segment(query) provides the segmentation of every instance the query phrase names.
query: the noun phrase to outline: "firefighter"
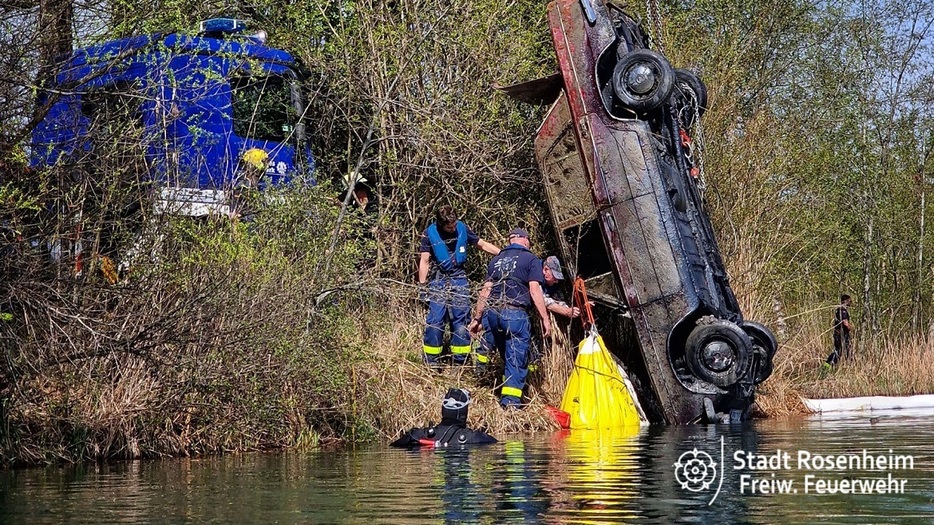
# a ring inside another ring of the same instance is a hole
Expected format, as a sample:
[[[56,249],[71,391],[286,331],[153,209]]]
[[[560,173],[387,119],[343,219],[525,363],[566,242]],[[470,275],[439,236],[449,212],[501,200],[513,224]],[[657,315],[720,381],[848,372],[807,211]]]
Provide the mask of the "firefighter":
[[[580,316],[580,309],[567,304],[560,289],[560,282],[565,279],[559,260],[555,255],[546,257],[543,267],[543,277],[544,281],[543,292],[546,308],[551,312],[555,314],[570,318],[576,318]]]
[[[515,228],[509,234],[509,245],[489,263],[486,282],[480,292],[470,332],[478,335],[481,325],[485,335],[477,356],[478,367],[482,369],[488,366],[490,355],[495,347],[504,357],[504,372],[500,403],[505,408],[521,406],[521,399],[528,371],[531,330],[528,309],[534,305],[542,321],[543,337],[549,337],[551,330],[551,324],[544,302],[542,287],[543,280],[542,261],[529,250],[530,243],[528,232],[521,228]]]
[[[457,217],[450,205],[443,205],[437,210],[435,222],[426,229],[422,235],[419,249],[418,282],[421,287],[420,297],[429,304],[423,343],[424,360],[432,367],[437,367],[441,355],[445,328],[449,325],[451,331],[450,348],[454,364],[465,364],[471,349],[467,326],[470,308],[470,293],[464,264],[466,260],[468,245],[474,245],[493,256],[501,252],[498,247],[482,239]]]
[[[560,285],[565,279],[559,260],[556,256],[552,255],[546,258],[543,265],[543,284],[542,288],[546,309],[553,314],[571,319],[580,317],[580,309],[575,306],[571,306],[565,301],[563,292]],[[528,370],[533,373],[540,368],[544,355],[544,350],[541,343],[537,338],[533,338],[531,345]]]
[[[270,162],[269,154],[259,148],[252,148],[242,153],[238,179],[232,192],[230,214],[231,218],[239,219],[246,222],[252,222],[260,202],[260,188],[264,178]]]
[[[833,334],[834,349],[828,357],[823,365],[824,371],[836,366],[841,359],[848,359],[850,355],[852,324],[850,320],[849,309],[852,303],[851,295],[843,294],[840,297],[840,304],[835,310],[832,324]]]

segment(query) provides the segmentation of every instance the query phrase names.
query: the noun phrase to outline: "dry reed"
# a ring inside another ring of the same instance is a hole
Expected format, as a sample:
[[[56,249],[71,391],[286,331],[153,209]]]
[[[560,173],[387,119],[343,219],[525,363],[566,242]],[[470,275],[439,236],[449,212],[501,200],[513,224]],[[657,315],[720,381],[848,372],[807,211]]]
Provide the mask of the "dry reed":
[[[549,339],[539,369],[530,373],[526,389],[526,409],[519,411],[504,411],[499,406],[495,385],[477,378],[472,367],[448,367],[440,374],[431,371],[421,360],[423,312],[399,293],[389,310],[403,313],[358,327],[360,332],[381,334],[373,356],[361,360],[356,369],[355,387],[360,409],[356,416],[372,423],[383,438],[391,438],[412,427],[424,426],[440,420],[440,399],[449,387],[465,387],[473,397],[469,422],[472,427],[485,427],[495,434],[553,429],[558,428],[544,407],[559,405],[572,368],[577,342],[570,339],[567,330],[556,330]],[[762,320],[771,326],[780,325],[779,351],[775,358],[773,376],[759,387],[757,402],[759,415],[778,417],[804,412],[802,397],[838,397],[868,395],[907,395],[934,391],[934,365],[926,358],[933,342],[927,338],[906,338],[885,342],[855,342],[854,347],[866,348],[840,364],[832,374],[822,378],[821,365],[832,345],[827,320],[834,306],[817,307],[790,319],[776,318],[779,308],[763,313],[769,302],[745,295],[747,317]],[[552,323],[560,328],[567,323]]]
[[[803,412],[805,408],[800,398],[835,398],[877,395],[900,396],[934,392],[934,365],[930,358],[933,341],[930,336],[905,336],[886,339],[878,335],[854,339],[850,358],[842,360],[835,369],[827,370],[823,365],[833,346],[827,317],[833,306],[811,310],[795,322],[796,330],[789,332],[789,336],[780,341],[780,349],[776,356],[774,374],[759,388],[758,405],[769,416],[782,416]]]
[[[566,333],[557,332],[546,341],[547,346],[540,366],[529,374],[524,402],[528,403],[524,409],[506,411],[500,407],[496,388],[501,385],[492,383],[488,377],[478,377],[473,366],[448,366],[439,373],[430,370],[421,359],[423,310],[411,307],[411,302],[400,299],[391,310],[403,313],[383,322],[372,332],[381,334],[372,359],[363,360],[357,368],[356,386],[361,408],[368,413],[358,415],[373,423],[384,438],[391,438],[412,427],[424,426],[440,421],[440,402],[449,387],[466,388],[471,394],[472,400],[468,424],[475,428],[485,428],[494,435],[518,432],[554,429],[558,428],[545,406],[559,404],[572,364],[573,355]],[[494,359],[494,363],[501,368],[501,363]]]

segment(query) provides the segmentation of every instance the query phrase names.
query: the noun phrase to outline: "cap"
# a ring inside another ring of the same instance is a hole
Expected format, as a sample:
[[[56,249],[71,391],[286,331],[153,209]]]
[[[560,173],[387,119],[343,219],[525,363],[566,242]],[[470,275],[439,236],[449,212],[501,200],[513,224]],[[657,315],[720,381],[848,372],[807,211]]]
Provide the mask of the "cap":
[[[529,234],[528,234],[527,230],[526,230],[522,228],[513,228],[509,233],[509,237],[520,237],[529,238]]]
[[[544,265],[548,267],[552,272],[555,278],[559,280],[563,280],[565,278],[562,271],[559,259],[555,256],[550,256],[545,259]]]

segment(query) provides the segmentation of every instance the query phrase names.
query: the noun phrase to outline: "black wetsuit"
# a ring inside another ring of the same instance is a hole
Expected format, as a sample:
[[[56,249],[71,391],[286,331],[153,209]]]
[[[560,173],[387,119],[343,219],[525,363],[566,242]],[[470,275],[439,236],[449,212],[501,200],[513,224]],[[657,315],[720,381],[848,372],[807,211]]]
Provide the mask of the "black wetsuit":
[[[496,443],[496,439],[482,430],[472,430],[456,419],[443,419],[439,425],[420,428],[413,428],[398,439],[390,444],[391,447],[408,448],[422,446],[432,446],[439,447],[473,445]]]

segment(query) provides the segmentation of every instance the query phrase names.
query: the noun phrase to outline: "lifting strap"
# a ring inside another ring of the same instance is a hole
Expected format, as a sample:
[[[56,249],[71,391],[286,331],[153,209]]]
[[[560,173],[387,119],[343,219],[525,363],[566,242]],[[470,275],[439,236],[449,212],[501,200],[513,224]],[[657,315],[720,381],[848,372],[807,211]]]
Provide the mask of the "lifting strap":
[[[585,283],[581,277],[577,277],[574,282],[573,289],[573,298],[572,305],[575,304],[580,308],[582,314],[580,317],[585,330],[589,329],[595,325],[595,321],[589,299],[587,295]]]

